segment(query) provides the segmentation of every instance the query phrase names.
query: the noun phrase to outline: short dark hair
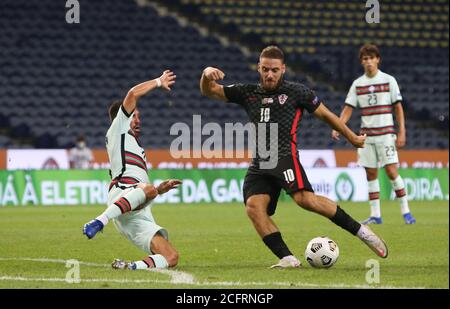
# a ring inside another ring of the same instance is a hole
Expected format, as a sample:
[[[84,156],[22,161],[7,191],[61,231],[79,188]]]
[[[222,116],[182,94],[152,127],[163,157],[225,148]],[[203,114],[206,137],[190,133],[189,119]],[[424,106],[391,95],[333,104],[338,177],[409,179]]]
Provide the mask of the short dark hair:
[[[85,141],[85,139],[84,135],[80,134],[80,136],[79,134],[76,140],[76,142]]]
[[[359,57],[360,61],[364,56],[374,56],[378,58],[381,58],[381,55],[379,49],[376,45],[372,44],[364,44],[360,49],[359,53]]]
[[[271,45],[266,47],[261,51],[260,58],[279,59],[284,63],[284,54],[282,50],[278,47],[274,45]]]
[[[108,112],[109,110],[109,115],[111,122],[114,120],[117,115],[118,112],[122,104],[122,101],[114,101],[110,106]]]

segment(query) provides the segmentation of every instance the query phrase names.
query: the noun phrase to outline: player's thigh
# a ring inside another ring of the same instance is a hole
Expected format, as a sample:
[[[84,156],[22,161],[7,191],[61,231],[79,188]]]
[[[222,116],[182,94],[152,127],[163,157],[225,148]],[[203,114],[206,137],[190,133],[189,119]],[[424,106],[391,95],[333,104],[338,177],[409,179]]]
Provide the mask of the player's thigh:
[[[115,219],[114,222],[119,232],[127,238],[140,249],[150,254],[152,253],[150,246],[150,244],[155,235],[160,235],[166,239],[168,239],[168,232],[162,227],[155,222],[149,208],[144,208],[144,209],[124,214]]]
[[[387,165],[394,164],[398,163],[398,155],[395,143],[395,136],[393,135],[386,135],[384,138],[382,143],[380,143],[376,144],[377,155],[379,159],[381,167],[385,167]]]
[[[378,160],[377,153],[376,144],[369,143],[365,143],[364,148],[358,148],[357,152],[358,156],[358,164],[361,166],[368,168],[378,168]]]
[[[108,196],[108,206],[112,204],[129,192],[136,188],[134,187],[136,186],[131,186],[127,188],[114,187],[109,191]]]
[[[272,216],[275,212],[281,189],[277,184],[273,177],[269,175],[261,173],[255,173],[249,169],[245,178],[243,189],[244,198],[244,202],[247,207],[260,209],[265,210],[268,215]]]
[[[272,172],[279,186],[285,190],[287,194],[291,195],[297,192],[301,191],[305,191],[314,192],[304,169],[298,157],[289,156],[279,160],[278,165]]]

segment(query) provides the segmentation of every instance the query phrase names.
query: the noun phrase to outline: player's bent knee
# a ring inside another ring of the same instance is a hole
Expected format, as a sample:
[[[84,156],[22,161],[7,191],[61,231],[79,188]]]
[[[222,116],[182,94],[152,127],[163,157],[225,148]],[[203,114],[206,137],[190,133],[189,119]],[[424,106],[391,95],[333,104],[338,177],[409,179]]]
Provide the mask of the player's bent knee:
[[[307,194],[303,192],[300,192],[294,195],[294,201],[301,207],[309,211],[314,211],[315,207],[315,198],[316,198],[314,194]]]
[[[255,208],[250,206],[247,203],[246,206],[246,212],[248,217],[251,217],[249,218],[255,217],[256,213],[255,212]]]
[[[302,207],[303,207],[302,205],[304,204],[306,199],[305,198],[303,192],[300,191],[295,193],[294,194],[292,197],[296,203],[298,205]]]
[[[247,202],[246,207],[246,212],[249,218],[255,218],[264,213],[263,209],[256,204]]]
[[[398,177],[398,173],[396,168],[395,168],[390,167],[386,168],[386,174],[388,175],[389,179],[393,180],[397,178]]]

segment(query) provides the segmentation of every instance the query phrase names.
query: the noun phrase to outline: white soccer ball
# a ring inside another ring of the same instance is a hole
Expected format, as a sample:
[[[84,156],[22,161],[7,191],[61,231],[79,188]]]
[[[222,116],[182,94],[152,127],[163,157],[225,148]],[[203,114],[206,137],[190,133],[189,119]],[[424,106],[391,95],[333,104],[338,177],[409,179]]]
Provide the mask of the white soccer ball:
[[[338,245],[334,241],[327,237],[315,237],[307,244],[305,252],[305,257],[307,261],[312,267],[319,268],[328,268],[335,264],[339,256],[339,250]]]

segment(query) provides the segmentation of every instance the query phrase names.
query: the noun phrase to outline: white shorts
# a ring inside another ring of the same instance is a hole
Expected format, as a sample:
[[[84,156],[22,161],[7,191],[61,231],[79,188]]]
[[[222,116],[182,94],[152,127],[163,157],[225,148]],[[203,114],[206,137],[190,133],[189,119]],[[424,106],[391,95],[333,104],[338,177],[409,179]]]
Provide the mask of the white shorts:
[[[114,223],[118,231],[138,247],[149,254],[152,254],[150,247],[150,243],[153,237],[158,233],[166,239],[168,239],[168,232],[160,226],[156,224],[151,212],[150,202],[148,202],[146,206],[142,209],[125,213],[114,219]],[[109,193],[108,198],[108,205],[112,204],[125,194],[134,189],[135,188],[128,188],[123,190],[118,187],[113,187]]]
[[[370,136],[366,141],[364,148],[358,148],[358,165],[369,168],[376,168],[383,167],[387,165],[397,163],[399,162],[397,150],[395,144],[396,140],[396,136],[393,134],[389,134],[381,137],[376,137],[376,140],[374,142],[370,141]]]

